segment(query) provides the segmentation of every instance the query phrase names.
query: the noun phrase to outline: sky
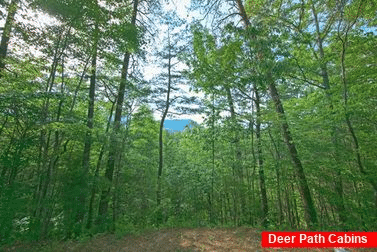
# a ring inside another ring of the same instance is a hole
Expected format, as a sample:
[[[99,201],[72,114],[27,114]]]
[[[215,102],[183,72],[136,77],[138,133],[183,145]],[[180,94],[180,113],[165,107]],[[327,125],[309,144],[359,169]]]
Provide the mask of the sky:
[[[180,18],[185,20],[189,23],[194,17],[200,15],[197,13],[192,13],[187,10],[191,4],[191,0],[170,0],[170,3],[163,3],[163,7],[165,11],[175,11]],[[193,120],[201,124],[204,120],[204,114],[188,115],[176,115],[175,113],[174,118],[168,117],[168,119],[172,119],[171,123],[177,122],[177,126],[181,124],[178,120],[186,120],[183,122],[187,122],[187,120]],[[158,75],[161,71],[163,70],[151,61],[145,66],[144,71],[144,75],[146,80],[150,81],[154,77]],[[200,93],[196,93],[191,91],[189,85],[185,84],[178,84],[177,86],[189,95],[194,96],[200,97],[204,97],[204,94]],[[160,38],[155,39],[161,43],[156,45],[162,47],[162,38],[166,33],[166,27],[161,27]],[[156,120],[161,120],[161,112],[155,111],[154,116]],[[186,67],[182,64],[175,69],[182,70]],[[168,110],[174,112],[174,107],[172,107]]]
[[[180,131],[184,130],[185,126],[187,126],[190,122],[190,120],[188,119],[182,119],[180,120],[166,120],[164,124],[164,128],[168,130],[176,131]]]
[[[180,0],[182,1],[176,0],[170,0],[171,3],[167,3],[163,2],[163,7],[165,11],[176,11],[176,12],[180,18],[187,20],[189,23],[192,19],[192,14],[188,14],[190,13],[186,9],[190,7],[191,1],[192,0]],[[159,70],[155,65],[151,64],[147,66],[146,66],[144,70],[144,73],[146,80],[150,80],[155,76],[159,74]],[[160,26],[161,30],[160,37],[157,41],[161,41],[161,37],[164,35],[164,31],[166,31],[166,29],[162,29]],[[161,46],[162,48],[162,43]]]

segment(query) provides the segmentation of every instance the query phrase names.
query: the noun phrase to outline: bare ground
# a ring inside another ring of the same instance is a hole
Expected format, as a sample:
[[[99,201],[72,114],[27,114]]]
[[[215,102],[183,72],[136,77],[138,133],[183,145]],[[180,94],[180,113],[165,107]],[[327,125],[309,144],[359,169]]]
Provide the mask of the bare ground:
[[[118,238],[114,235],[104,235],[93,238],[85,242],[70,242],[27,244],[17,244],[3,249],[3,251],[15,251],[20,252],[39,251],[51,251],[55,252],[66,251],[77,251],[100,252],[107,251],[111,252],[115,251],[130,252],[186,252],[190,251],[211,252],[244,252],[259,251],[263,252],[272,251],[314,251],[329,252],[334,250],[332,249],[265,249],[261,248],[261,237],[260,232],[250,228],[217,228],[213,229],[207,228],[173,228],[146,232],[141,235],[128,235]],[[362,250],[351,249],[350,251],[377,251],[376,249]]]

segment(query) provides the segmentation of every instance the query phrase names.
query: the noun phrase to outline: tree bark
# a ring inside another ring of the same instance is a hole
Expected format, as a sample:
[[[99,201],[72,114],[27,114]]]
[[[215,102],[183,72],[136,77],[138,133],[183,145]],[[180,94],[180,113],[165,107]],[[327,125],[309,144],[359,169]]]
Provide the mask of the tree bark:
[[[214,200],[214,184],[215,164],[215,95],[213,92],[212,97],[212,120],[211,125],[212,131],[211,129],[212,136],[211,143],[212,153],[211,159],[212,163],[211,180],[211,194],[209,202],[210,212],[210,223],[215,223],[214,214],[214,208],[213,204]]]
[[[313,200],[308,186],[303,168],[300,160],[298,156],[297,150],[292,138],[287,121],[286,120],[285,113],[273,79],[272,78],[271,68],[268,72],[266,76],[270,93],[275,105],[278,114],[281,121],[281,128],[284,139],[287,146],[297,175],[299,180],[300,190],[301,195],[304,205],[305,210],[306,222],[309,227],[317,223],[317,214]],[[250,22],[246,14],[243,4],[242,0],[236,0],[236,3],[243,21],[246,28],[250,26]],[[256,39],[255,36],[252,38]]]
[[[355,19],[354,23],[348,26],[343,39],[342,39],[339,34],[339,38],[342,42],[341,61],[341,76],[343,87],[344,109],[344,114],[348,130],[352,138],[357,162],[359,169],[360,173],[364,176],[366,181],[368,181],[374,190],[375,215],[377,217],[377,183],[375,179],[371,175],[364,167],[361,157],[359,142],[358,138],[354,130],[350,117],[348,110],[348,85],[346,75],[345,58],[348,40],[348,33],[351,28],[356,22]]]
[[[111,143],[109,153],[108,162],[105,174],[106,178],[111,184],[113,180],[113,176],[115,165],[115,159],[117,152],[117,135],[119,131],[120,127],[124,97],[127,81],[127,74],[129,66],[130,57],[131,53],[127,51],[124,56],[120,82],[119,86],[117,99],[116,104],[114,123],[113,131],[110,137],[110,141]],[[110,196],[111,186],[107,187],[109,188],[103,190],[101,196],[98,215],[100,219],[99,221],[104,220],[107,214],[108,210],[109,196]],[[133,5],[133,9],[131,21],[131,25],[136,25],[137,9],[139,0],[134,0]]]
[[[94,178],[94,181],[91,190],[91,195],[89,203],[88,218],[87,224],[86,228],[89,229],[92,227],[94,207],[94,203],[97,190],[97,180],[99,179],[99,175],[101,164],[105,150],[106,143],[104,143],[101,147],[101,148],[97,162]],[[106,130],[106,135],[109,131],[113,113],[114,105],[116,103],[112,103],[112,106],[110,111],[110,115],[107,123]]]
[[[84,176],[88,173],[90,165],[89,166],[90,155],[90,151],[92,142],[91,135],[91,131],[89,130],[93,129],[94,111],[95,90],[96,88],[96,79],[97,57],[98,39],[98,35],[99,29],[98,24],[96,24],[94,35],[93,56],[91,64],[91,72],[89,92],[88,112],[87,119],[87,126],[88,130],[86,135],[83,156],[83,170]]]
[[[32,225],[34,230],[39,233],[38,235],[43,237],[49,223],[46,219],[48,206],[50,204],[47,200],[51,187],[51,182],[53,181],[54,167],[59,157],[51,154],[49,154],[50,148],[51,131],[44,128],[42,128],[40,132],[40,142],[38,162],[38,174],[40,174],[39,180],[39,184],[36,189],[35,195],[35,199],[36,206],[34,210]],[[54,50],[53,60],[49,77],[47,82],[45,91],[50,95],[55,81],[57,68],[64,52],[67,47],[69,35],[71,30],[69,26],[63,45],[62,42],[62,38],[64,34],[63,29],[58,36]],[[48,96],[44,101],[41,111],[41,119],[42,125],[47,124],[49,115],[50,103],[50,97]],[[57,153],[58,147],[56,142],[53,154]],[[56,118],[59,119],[60,115]],[[58,49],[62,47],[60,51]]]
[[[99,27],[97,19],[96,21],[93,37],[94,39],[92,59],[91,66],[91,72],[89,92],[88,110],[87,121],[87,132],[85,138],[82,163],[82,170],[80,176],[80,180],[81,188],[78,203],[76,217],[76,222],[80,227],[83,224],[86,210],[86,200],[88,192],[88,173],[90,169],[90,156],[92,141],[91,130],[93,129],[95,96],[96,82],[97,56],[98,49],[99,33]]]
[[[14,17],[18,9],[18,4],[19,0],[12,0],[8,7],[8,13],[2,35],[0,45],[0,78],[3,77],[3,73],[5,66],[5,59],[7,55],[8,49],[8,45],[10,38],[11,31],[13,27],[14,19]]]
[[[317,213],[315,207],[308,184],[306,178],[305,173],[300,160],[298,154],[295,144],[291,135],[282,104],[273,80],[271,72],[268,72],[267,75],[268,85],[270,93],[275,105],[276,111],[279,116],[283,138],[288,148],[293,165],[295,169],[296,174],[299,181],[299,187],[301,196],[303,201],[305,212],[305,216],[306,222],[309,227],[317,223]]]
[[[225,85],[225,90],[227,95],[227,99],[230,111],[231,117],[232,126],[234,127],[235,132],[234,136],[232,140],[234,143],[236,155],[235,156],[235,161],[233,164],[234,179],[237,181],[237,185],[239,185],[235,187],[236,198],[236,202],[240,204],[240,211],[239,216],[246,216],[246,206],[245,199],[243,191],[243,182],[244,180],[243,175],[242,158],[242,154],[240,146],[240,141],[238,125],[234,102],[230,87]]]
[[[283,207],[281,191],[282,190],[281,186],[280,167],[281,154],[280,153],[278,147],[273,138],[270,128],[268,128],[268,133],[275,150],[276,156],[272,154],[274,156],[275,156],[276,161],[276,165],[275,169],[277,181],[277,194],[279,209],[279,224],[281,224],[283,222],[284,218],[283,211]]]
[[[259,173],[259,180],[261,195],[262,217],[262,225],[265,227],[269,226],[268,225],[268,202],[265,182],[264,167],[264,163],[262,151],[261,132],[261,117],[260,102],[260,98],[258,89],[254,86],[255,99],[256,111],[257,118],[256,119],[256,130],[257,152],[258,165]]]
[[[330,91],[331,86],[330,86],[328,70],[327,69],[327,63],[325,60],[325,56],[323,48],[323,39],[321,34],[320,27],[318,19],[318,15],[315,8],[314,2],[312,0],[311,8],[314,19],[316,29],[317,37],[317,42],[319,51],[320,61],[321,74],[323,82],[323,86],[326,92],[326,96],[330,104],[330,109],[334,115],[332,100],[332,95]],[[338,200],[337,205],[340,222],[345,223],[346,221],[343,186],[342,181],[340,168],[336,167],[336,171],[337,177],[334,181],[335,185],[335,190],[337,193]],[[332,143],[335,148],[335,162],[338,162],[337,157],[339,156],[336,152],[338,145],[338,138],[337,133],[338,129],[337,129],[336,125],[332,125],[332,130],[331,137]]]
[[[162,210],[160,207],[162,195],[161,197],[161,179],[163,167],[163,130],[164,122],[168,113],[169,108],[170,104],[171,80],[172,82],[171,69],[171,57],[172,59],[170,40],[170,34],[168,29],[168,46],[169,50],[168,55],[168,80],[167,93],[165,109],[162,116],[160,123],[159,134],[159,164],[157,176],[157,189],[156,193],[157,207],[159,208],[159,212],[157,222],[161,224],[162,218]]]

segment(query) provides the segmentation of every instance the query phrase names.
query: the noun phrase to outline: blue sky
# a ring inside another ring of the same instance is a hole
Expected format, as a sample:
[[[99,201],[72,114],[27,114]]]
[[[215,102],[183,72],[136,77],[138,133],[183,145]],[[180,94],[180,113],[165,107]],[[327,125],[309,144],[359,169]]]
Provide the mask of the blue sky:
[[[165,129],[175,131],[181,131],[183,130],[185,126],[189,124],[191,120],[189,119],[182,119],[180,120],[165,120],[164,127]]]

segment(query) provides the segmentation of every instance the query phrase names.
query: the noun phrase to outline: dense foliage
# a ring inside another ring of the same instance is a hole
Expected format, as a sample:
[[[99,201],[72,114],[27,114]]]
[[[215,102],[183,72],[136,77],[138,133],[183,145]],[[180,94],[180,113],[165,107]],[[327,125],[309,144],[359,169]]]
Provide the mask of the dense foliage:
[[[123,234],[141,228],[167,226],[237,226],[244,225],[282,230],[301,229],[324,230],[377,230],[377,92],[377,3],[373,0],[335,1],[316,0],[210,1],[192,1],[193,9],[204,10],[217,26],[208,27],[202,22],[193,22],[189,36],[181,27],[183,23],[175,14],[166,14],[158,1],[36,0],[0,1],[3,23],[0,51],[0,244],[19,240],[68,239],[108,231]],[[158,31],[151,17],[168,26],[163,46],[156,48],[162,74],[150,80],[143,76],[143,67],[153,55],[149,50]],[[179,113],[198,112],[198,106],[204,119],[202,123],[191,122],[183,131],[175,132],[163,129],[164,119]]]

